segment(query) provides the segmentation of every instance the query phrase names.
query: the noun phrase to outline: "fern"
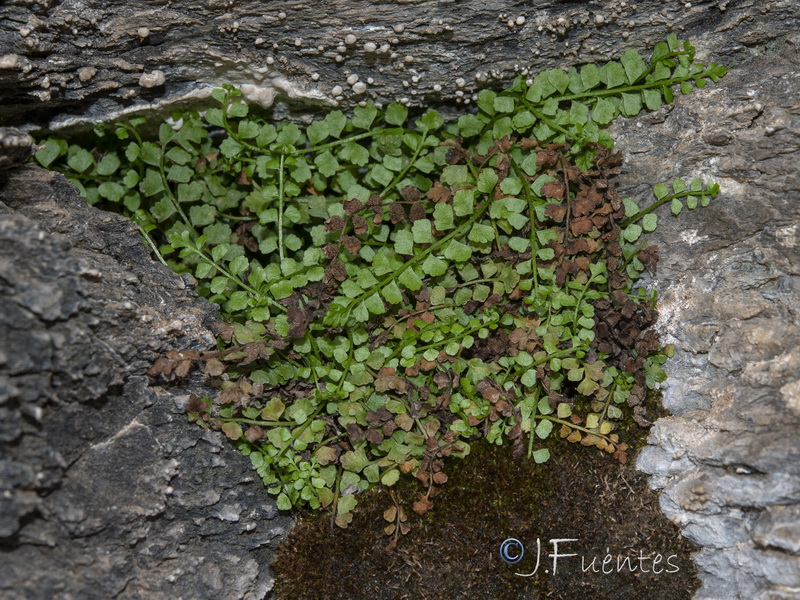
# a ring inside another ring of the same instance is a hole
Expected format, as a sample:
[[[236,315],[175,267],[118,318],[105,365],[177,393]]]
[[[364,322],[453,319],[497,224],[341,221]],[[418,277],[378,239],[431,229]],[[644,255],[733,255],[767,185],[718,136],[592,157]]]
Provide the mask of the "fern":
[[[629,404],[638,418],[645,391],[663,381],[662,365],[668,353],[651,331],[654,298],[635,285],[643,272],[656,264],[655,250],[641,242],[641,235],[657,226],[656,208],[670,202],[672,213],[706,204],[719,193],[716,184],[680,180],[654,187],[655,200],[645,207],[618,197],[608,182],[620,163],[605,126],[619,116],[630,117],[672,101],[676,88],[685,94],[725,74],[724,66],[694,64],[694,47],[672,36],[655,46],[649,65],[632,49],[619,61],[540,73],[528,84],[519,78],[505,92],[480,91],[477,111],[448,124],[433,109],[412,120],[403,104],[356,107],[351,116],[337,110],[303,128],[291,123],[270,123],[255,115],[232,85],[212,92],[216,107],[180,113],[159,127],[157,140],[143,138],[144,118],[98,127],[96,147],[88,149],[51,136],[34,157],[43,166],[64,172],[91,202],[114,206],[133,218],[160,259],[177,271],[195,275],[199,293],[220,305],[227,323],[216,351],[198,357],[208,375],[219,379],[220,394],[213,400],[194,398],[186,409],[197,424],[222,430],[250,459],[279,506],[333,507],[336,522],[344,527],[351,521],[358,493],[375,484],[393,485],[403,473],[415,475],[426,486],[413,510],[427,512],[433,488],[445,481],[442,457],[467,455],[470,441],[481,436],[542,463],[551,456],[545,440],[556,434],[627,460],[623,421]],[[180,372],[179,359],[164,357],[150,373],[170,377]]]

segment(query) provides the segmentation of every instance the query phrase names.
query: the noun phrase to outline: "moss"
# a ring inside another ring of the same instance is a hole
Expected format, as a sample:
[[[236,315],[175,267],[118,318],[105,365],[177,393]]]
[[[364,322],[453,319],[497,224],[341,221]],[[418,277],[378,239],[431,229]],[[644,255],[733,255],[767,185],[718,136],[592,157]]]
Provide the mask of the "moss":
[[[646,477],[630,465],[619,465],[606,453],[561,441],[553,445],[551,460],[540,466],[526,459],[513,459],[508,448],[479,443],[468,458],[449,465],[449,480],[435,500],[435,508],[421,519],[412,514],[413,527],[393,552],[388,552],[381,514],[392,502],[387,490],[377,490],[362,501],[352,526],[331,535],[328,516],[304,516],[283,543],[274,566],[280,600],[382,600],[411,598],[442,599],[464,598],[502,600],[524,598],[590,599],[633,598],[639,600],[688,599],[699,586],[690,554],[694,548],[660,512],[656,494],[646,486]],[[513,536],[526,545],[526,556],[519,565],[509,566],[499,556],[500,543]],[[556,576],[544,571],[551,570],[551,538],[570,538],[580,540],[560,547],[562,553],[576,552],[580,556],[560,559]],[[679,570],[675,573],[643,573],[637,565],[652,570],[653,560],[639,561],[640,551],[644,557],[662,554],[661,568],[667,568],[667,556]],[[613,574],[582,572],[581,556],[587,569],[595,556],[597,569],[608,552],[612,557]],[[416,490],[412,482],[399,486],[397,493],[409,507]],[[616,572],[617,555],[630,557],[637,572]],[[541,542],[541,564],[535,577],[518,577],[515,572],[531,572],[535,566],[537,537]]]

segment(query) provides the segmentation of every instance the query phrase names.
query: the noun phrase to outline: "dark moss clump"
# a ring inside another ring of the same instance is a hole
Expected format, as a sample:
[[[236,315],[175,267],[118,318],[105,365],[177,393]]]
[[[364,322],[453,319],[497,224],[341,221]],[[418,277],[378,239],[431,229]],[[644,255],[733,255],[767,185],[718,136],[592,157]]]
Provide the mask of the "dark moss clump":
[[[280,548],[274,567],[279,600],[326,600],[475,599],[508,600],[545,598],[571,600],[593,599],[688,600],[699,585],[690,555],[694,548],[660,512],[656,494],[646,486],[646,477],[630,465],[620,465],[604,452],[562,442],[552,446],[553,457],[543,465],[511,457],[510,449],[476,443],[469,457],[450,466],[450,480],[435,499],[435,508],[421,519],[411,512],[412,531],[401,539],[396,551],[388,553],[382,512],[393,504],[388,491],[379,489],[361,502],[353,524],[346,530],[338,530],[331,536],[328,518],[302,518]],[[511,566],[500,560],[500,544],[508,538],[518,538],[525,546],[526,554],[521,563]],[[579,556],[558,559],[558,574],[552,575],[552,538],[579,540],[559,545],[559,553],[575,553]],[[541,562],[535,577],[519,577],[514,572],[529,573],[536,567],[537,539],[541,541]],[[409,485],[396,491],[409,508],[416,488]]]

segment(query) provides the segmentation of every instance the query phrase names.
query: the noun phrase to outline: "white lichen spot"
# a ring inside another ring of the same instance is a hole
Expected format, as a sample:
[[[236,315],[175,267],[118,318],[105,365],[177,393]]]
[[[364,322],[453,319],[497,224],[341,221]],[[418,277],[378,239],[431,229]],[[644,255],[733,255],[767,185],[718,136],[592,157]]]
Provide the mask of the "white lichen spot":
[[[12,70],[20,68],[24,59],[20,56],[16,54],[7,54],[0,57],[0,69],[7,70]]]
[[[373,53],[377,50],[377,45],[373,42],[366,42],[363,47],[364,51],[368,53]]]
[[[596,25],[602,25],[605,21],[605,17],[604,19],[603,15],[597,14],[594,20]]]
[[[680,239],[684,242],[689,245],[693,245],[702,241],[708,239],[708,236],[700,236],[697,229],[689,229],[681,232],[680,235]]]
[[[795,224],[784,227],[775,230],[775,236],[780,244],[787,247],[794,248],[798,243],[798,234],[800,230],[800,225]]]
[[[143,73],[139,79],[139,86],[146,88],[154,88],[163,85],[166,81],[166,77],[163,71],[159,70],[156,70],[149,73]]]
[[[150,35],[150,30],[146,27],[141,27],[137,29],[137,34],[139,38],[144,39],[148,38]]]
[[[333,87],[331,91],[331,95],[335,97],[340,96],[343,92],[343,88],[339,85],[337,85]]]
[[[523,26],[526,21],[526,17],[521,15],[515,19],[516,26]]]
[[[243,84],[239,87],[245,99],[258,103],[266,107],[273,105],[276,94],[276,88],[269,86],[262,86],[251,84]]]
[[[356,74],[351,74],[346,80],[348,85],[352,86],[356,84],[359,80],[359,76]]]
[[[353,92],[358,95],[365,93],[367,88],[366,84],[363,82],[356,82],[352,87]]]
[[[311,78],[313,81],[317,81],[321,78],[320,77],[319,73],[315,73],[317,72],[313,73],[312,72]]]
[[[345,36],[344,41],[346,45],[353,45],[357,42],[357,38],[354,34],[350,33]]]
[[[78,70],[78,74],[79,80],[83,83],[85,83],[92,79],[96,75],[97,71],[96,67],[90,66],[86,66]]]
[[[795,380],[795,381],[788,383],[780,388],[780,391],[787,408],[796,414],[800,415],[800,380]]]
[[[400,34],[404,32],[405,28],[406,27],[402,24],[397,24],[392,27],[395,33]]]
[[[434,92],[441,92],[442,88],[443,87],[439,84],[434,84],[433,88]]]
[[[285,12],[280,12],[278,13],[278,17],[281,21],[282,20],[286,19],[287,15]]]
[[[256,38],[255,42],[254,42],[256,46],[259,46],[265,43],[265,42],[264,38],[260,37]]]

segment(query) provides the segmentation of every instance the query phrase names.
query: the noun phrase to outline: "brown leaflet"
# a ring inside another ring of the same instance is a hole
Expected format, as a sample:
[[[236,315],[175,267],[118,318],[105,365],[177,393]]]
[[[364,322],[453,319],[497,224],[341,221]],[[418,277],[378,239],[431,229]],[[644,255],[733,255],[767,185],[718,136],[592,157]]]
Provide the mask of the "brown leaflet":
[[[401,190],[401,194],[404,199],[408,202],[416,202],[420,197],[420,190],[413,186],[406,186]]]
[[[453,192],[448,188],[443,186],[440,181],[436,181],[434,185],[430,188],[426,194],[427,198],[436,203],[449,203],[453,196]]]
[[[326,275],[332,277],[336,280],[341,282],[347,278],[347,274],[345,266],[342,262],[335,258],[329,265],[326,270]]]
[[[356,236],[342,235],[340,242],[351,255],[356,255],[361,248],[361,242]]]
[[[360,215],[352,215],[352,222],[355,233],[360,235],[365,234],[368,230],[368,225],[366,219]]]
[[[414,202],[411,206],[409,217],[409,221],[413,223],[415,221],[427,218],[427,216],[423,205],[419,202]]]
[[[406,215],[404,206],[398,202],[392,202],[389,206],[389,214],[390,220],[393,225],[406,220]]]
[[[355,198],[351,198],[344,201],[343,204],[344,210],[347,215],[351,216],[358,212],[362,210],[364,206],[361,201]]]
[[[325,221],[324,225],[327,232],[331,233],[343,230],[346,224],[345,219],[338,215],[334,215]]]
[[[576,196],[572,202],[572,211],[574,216],[579,217],[590,214],[598,205],[602,203],[602,194],[596,188],[583,185],[581,185]]]
[[[332,260],[338,255],[339,247],[337,244],[330,243],[323,246],[323,252],[328,260]]]
[[[570,231],[574,236],[578,236],[583,235],[591,231],[594,226],[590,219],[584,217],[572,220],[569,224]]]
[[[545,215],[557,223],[563,223],[566,216],[567,210],[567,206],[560,204],[548,204],[545,211]]]
[[[476,386],[477,391],[487,400],[492,403],[496,403],[499,399],[502,391],[489,379],[483,379],[478,382]]]
[[[257,425],[253,425],[248,428],[244,433],[245,438],[250,442],[253,443],[265,437],[265,431],[261,427]]]
[[[558,200],[562,200],[564,197],[564,192],[565,190],[563,182],[557,181],[551,181],[545,183],[542,187],[542,195],[546,197],[551,198]]]

